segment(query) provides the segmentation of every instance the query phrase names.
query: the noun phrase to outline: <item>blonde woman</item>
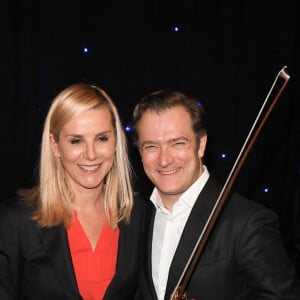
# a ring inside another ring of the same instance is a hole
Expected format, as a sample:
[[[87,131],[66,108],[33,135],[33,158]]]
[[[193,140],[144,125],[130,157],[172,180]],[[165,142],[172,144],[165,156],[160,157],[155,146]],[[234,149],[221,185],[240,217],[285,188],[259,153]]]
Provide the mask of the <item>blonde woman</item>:
[[[39,183],[37,187],[20,192],[22,200],[5,201],[0,209],[0,299],[56,299],[82,299],[86,300],[99,299],[132,299],[136,288],[143,209],[139,200],[133,200],[130,167],[128,159],[126,141],[116,107],[108,95],[100,87],[79,83],[66,88],[55,98],[49,110],[44,127],[41,149]]]

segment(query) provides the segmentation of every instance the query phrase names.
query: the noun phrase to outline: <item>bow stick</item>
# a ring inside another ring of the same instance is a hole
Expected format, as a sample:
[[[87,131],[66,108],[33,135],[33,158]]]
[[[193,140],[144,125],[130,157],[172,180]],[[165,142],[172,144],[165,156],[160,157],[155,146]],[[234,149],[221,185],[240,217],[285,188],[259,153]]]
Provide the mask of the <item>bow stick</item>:
[[[287,72],[287,68],[285,65],[277,75],[267,95],[245,141],[221,191],[209,217],[194,248],[171,296],[170,300],[188,300],[186,291],[194,270],[197,264],[216,221],[226,201],[233,184],[245,160],[249,153],[261,130],[287,84],[290,76]],[[262,115],[269,100],[271,94],[279,78],[284,80],[278,92],[275,96],[264,115]]]

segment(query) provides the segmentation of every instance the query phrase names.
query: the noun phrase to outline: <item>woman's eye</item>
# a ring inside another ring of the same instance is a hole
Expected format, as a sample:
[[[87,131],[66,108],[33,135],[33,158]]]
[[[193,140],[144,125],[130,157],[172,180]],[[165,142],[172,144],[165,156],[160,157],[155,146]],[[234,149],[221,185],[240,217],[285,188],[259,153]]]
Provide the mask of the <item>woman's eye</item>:
[[[108,137],[106,136],[102,136],[98,137],[98,139],[100,142],[104,142],[108,141]]]

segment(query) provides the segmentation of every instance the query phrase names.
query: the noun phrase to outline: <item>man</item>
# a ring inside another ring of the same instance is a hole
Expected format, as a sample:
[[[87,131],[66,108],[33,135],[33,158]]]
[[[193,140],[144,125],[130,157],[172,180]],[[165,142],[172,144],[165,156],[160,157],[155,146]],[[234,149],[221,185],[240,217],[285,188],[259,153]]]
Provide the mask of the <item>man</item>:
[[[135,108],[133,118],[133,125],[135,136],[135,142],[139,150],[145,172],[155,186],[149,202],[149,209],[147,213],[144,252],[139,289],[141,298],[148,300],[156,299],[161,300],[170,298],[215,203],[220,192],[221,188],[210,175],[202,161],[205,151],[207,136],[203,118],[204,114],[203,109],[196,100],[182,93],[174,91],[158,91],[144,97]],[[278,220],[274,213],[257,203],[246,199],[234,193],[227,201],[216,223],[187,288],[188,299],[208,300],[267,299],[293,300],[300,299],[300,285],[296,275],[294,266],[287,256],[278,227]]]

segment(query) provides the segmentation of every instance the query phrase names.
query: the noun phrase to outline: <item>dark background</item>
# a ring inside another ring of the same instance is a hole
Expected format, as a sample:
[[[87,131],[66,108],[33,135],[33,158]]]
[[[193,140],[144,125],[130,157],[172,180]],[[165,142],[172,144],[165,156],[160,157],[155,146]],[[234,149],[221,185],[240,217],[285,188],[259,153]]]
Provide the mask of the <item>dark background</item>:
[[[2,178],[1,183],[2,199],[9,197],[19,188],[34,185],[36,178],[40,141],[44,119],[52,99],[69,84],[81,81],[97,84],[107,91],[117,104],[124,126],[130,123],[132,111],[135,103],[147,93],[160,88],[173,88],[182,90],[198,98],[206,109],[208,116],[208,148],[206,154],[206,163],[210,172],[222,182],[224,182],[277,73],[285,64],[291,77],[288,85],[271,114],[246,161],[235,183],[234,190],[274,210],[279,216],[282,231],[290,254],[300,270],[300,162],[299,157],[300,149],[300,3],[296,0],[270,0],[232,1],[224,0],[194,1],[190,0],[114,1],[73,1],[69,0],[53,1],[1,1],[0,17],[1,23],[0,81],[1,95],[1,140]],[[130,156],[137,175],[136,190],[147,196],[152,187],[143,174],[139,157],[135,149],[130,145]],[[221,153],[227,153],[227,158],[221,158]],[[84,46],[88,48],[88,53],[83,52]],[[176,25],[180,30],[174,31]]]

